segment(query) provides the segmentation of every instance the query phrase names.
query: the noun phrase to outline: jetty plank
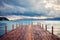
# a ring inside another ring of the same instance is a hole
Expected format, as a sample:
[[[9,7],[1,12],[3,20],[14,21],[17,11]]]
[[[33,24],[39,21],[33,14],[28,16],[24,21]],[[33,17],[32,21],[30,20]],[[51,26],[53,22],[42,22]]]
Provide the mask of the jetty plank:
[[[60,38],[53,34],[53,35],[49,32],[41,28],[41,26],[37,25],[23,25],[19,27],[10,32],[8,32],[8,33],[3,35],[0,39],[1,40],[60,40]]]

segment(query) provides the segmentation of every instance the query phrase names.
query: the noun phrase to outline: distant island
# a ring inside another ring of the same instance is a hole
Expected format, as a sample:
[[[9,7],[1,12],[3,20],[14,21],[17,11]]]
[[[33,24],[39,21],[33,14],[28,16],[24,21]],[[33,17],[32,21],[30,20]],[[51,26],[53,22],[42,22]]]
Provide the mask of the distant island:
[[[0,21],[8,21],[10,20],[5,17],[0,17]]]

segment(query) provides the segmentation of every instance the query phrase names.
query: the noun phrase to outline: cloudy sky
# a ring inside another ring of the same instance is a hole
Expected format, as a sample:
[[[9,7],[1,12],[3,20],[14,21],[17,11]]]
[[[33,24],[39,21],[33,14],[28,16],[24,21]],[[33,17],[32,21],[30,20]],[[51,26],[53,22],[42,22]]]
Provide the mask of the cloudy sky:
[[[57,18],[60,18],[60,0],[0,0],[0,16],[2,16],[6,17],[11,20],[20,19],[26,19],[24,18],[29,19],[50,19],[48,18],[53,19],[55,20],[56,19],[60,20],[60,19]]]

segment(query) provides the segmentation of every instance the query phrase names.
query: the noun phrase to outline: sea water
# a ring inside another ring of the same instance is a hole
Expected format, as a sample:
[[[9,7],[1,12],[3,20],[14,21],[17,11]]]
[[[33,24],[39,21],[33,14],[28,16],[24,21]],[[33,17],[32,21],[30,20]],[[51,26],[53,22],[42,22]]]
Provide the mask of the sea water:
[[[5,25],[7,25],[7,28],[8,32],[12,30],[12,24],[14,24],[14,28],[16,28],[16,24],[23,24],[21,23],[25,24],[29,24],[33,23],[34,24],[39,23],[44,24],[44,27],[46,23],[47,24],[47,28],[50,33],[52,29],[52,25],[54,28],[54,34],[60,37],[60,21],[48,20],[16,20],[14,21],[0,21],[0,36],[4,34],[5,32]]]

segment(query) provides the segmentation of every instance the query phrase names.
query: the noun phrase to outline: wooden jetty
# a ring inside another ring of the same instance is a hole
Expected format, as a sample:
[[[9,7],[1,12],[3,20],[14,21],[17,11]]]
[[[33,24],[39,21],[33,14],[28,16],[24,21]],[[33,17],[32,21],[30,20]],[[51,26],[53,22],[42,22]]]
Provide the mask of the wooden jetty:
[[[8,32],[7,31],[7,26],[5,26],[5,34],[4,35],[0,37],[0,40],[60,40],[60,38],[57,36],[53,34],[53,25],[52,28],[52,32],[51,34],[48,30],[47,32],[47,25],[46,25],[44,30],[43,23],[41,27],[41,25],[30,25],[32,24],[28,25],[20,25],[19,23],[19,27],[16,27],[16,29],[14,29],[14,25],[12,25],[12,31]],[[15,25],[17,26],[17,24]]]

